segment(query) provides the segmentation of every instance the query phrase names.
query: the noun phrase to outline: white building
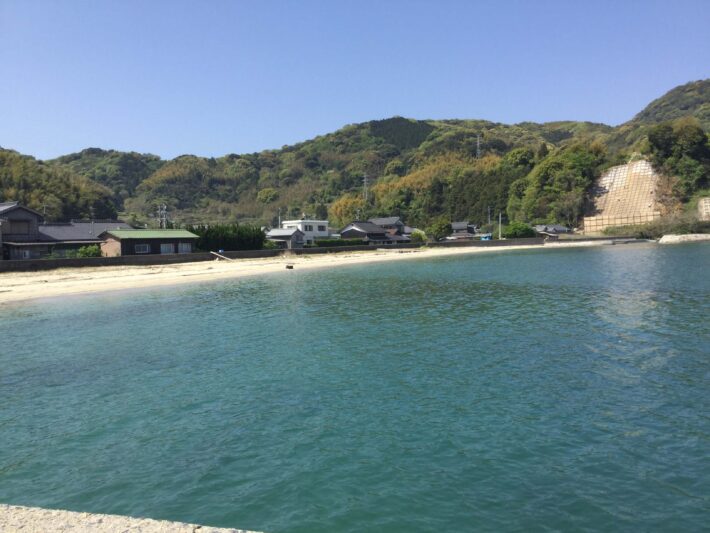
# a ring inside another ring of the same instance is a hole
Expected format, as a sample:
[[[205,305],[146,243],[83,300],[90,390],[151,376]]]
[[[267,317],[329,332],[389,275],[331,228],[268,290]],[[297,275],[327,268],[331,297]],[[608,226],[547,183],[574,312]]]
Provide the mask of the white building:
[[[282,221],[281,226],[282,229],[299,229],[304,235],[305,244],[313,244],[316,238],[327,238],[330,236],[328,228],[328,221],[303,218],[299,220],[290,220]]]

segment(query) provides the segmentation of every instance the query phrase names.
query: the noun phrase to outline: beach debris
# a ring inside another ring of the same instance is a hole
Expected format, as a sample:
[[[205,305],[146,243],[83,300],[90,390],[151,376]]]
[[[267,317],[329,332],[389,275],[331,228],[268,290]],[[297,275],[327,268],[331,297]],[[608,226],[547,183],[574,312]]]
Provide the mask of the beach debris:
[[[217,261],[221,260],[234,261],[234,259],[232,259],[213,251],[210,251],[211,254],[215,256]]]

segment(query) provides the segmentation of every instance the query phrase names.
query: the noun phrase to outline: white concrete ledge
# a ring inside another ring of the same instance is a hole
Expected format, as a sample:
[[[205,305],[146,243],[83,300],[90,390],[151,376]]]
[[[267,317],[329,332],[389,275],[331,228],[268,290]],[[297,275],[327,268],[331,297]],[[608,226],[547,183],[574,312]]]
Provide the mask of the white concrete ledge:
[[[710,234],[692,234],[676,235],[670,234],[668,235],[664,235],[659,241],[660,244],[670,244],[701,241],[706,241],[710,240]]]
[[[113,515],[76,512],[0,504],[0,530],[4,533],[13,533],[17,532],[28,533],[64,532],[131,533],[255,533],[239,529],[223,528],[218,528],[185,523]]]

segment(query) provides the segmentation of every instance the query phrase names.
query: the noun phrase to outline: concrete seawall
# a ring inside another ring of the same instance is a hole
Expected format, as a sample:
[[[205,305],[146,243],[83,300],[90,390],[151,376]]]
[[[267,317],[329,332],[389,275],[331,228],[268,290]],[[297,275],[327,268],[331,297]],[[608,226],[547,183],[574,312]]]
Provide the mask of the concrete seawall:
[[[87,513],[0,504],[0,530],[4,533],[14,532],[31,533],[65,532],[128,533],[256,533],[239,529],[210,527],[187,523],[112,515]]]

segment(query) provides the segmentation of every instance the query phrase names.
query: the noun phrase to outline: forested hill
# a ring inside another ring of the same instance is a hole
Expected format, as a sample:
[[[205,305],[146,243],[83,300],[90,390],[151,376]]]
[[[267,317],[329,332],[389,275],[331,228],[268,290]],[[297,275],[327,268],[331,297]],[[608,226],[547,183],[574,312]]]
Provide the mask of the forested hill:
[[[153,155],[92,148],[43,163],[5,150],[0,161],[0,201],[18,199],[37,209],[51,193],[53,203],[72,205],[49,211],[59,217],[68,212],[89,216],[87,210],[113,206],[126,217],[148,222],[157,204],[165,202],[174,221],[186,223],[247,221],[272,224],[280,209],[283,216],[297,216],[304,212],[330,218],[334,225],[344,224],[356,216],[401,215],[412,225],[426,225],[439,216],[485,222],[489,208],[515,220],[575,223],[583,213],[586,196],[595,176],[608,166],[625,162],[634,151],[644,153],[669,172],[685,171],[684,187],[678,187],[678,196],[683,200],[707,188],[710,165],[706,133],[709,129],[710,79],[680,86],[655,101],[628,122],[616,128],[587,122],[524,123],[509,125],[478,120],[414,120],[398,117],[347,126],[337,131],[296,145],[257,153],[208,158],[185,155],[166,162]],[[59,179],[71,184],[64,200],[62,188],[53,185]],[[363,179],[367,177],[368,201],[363,198]],[[78,189],[88,197],[83,204],[76,199]]]

